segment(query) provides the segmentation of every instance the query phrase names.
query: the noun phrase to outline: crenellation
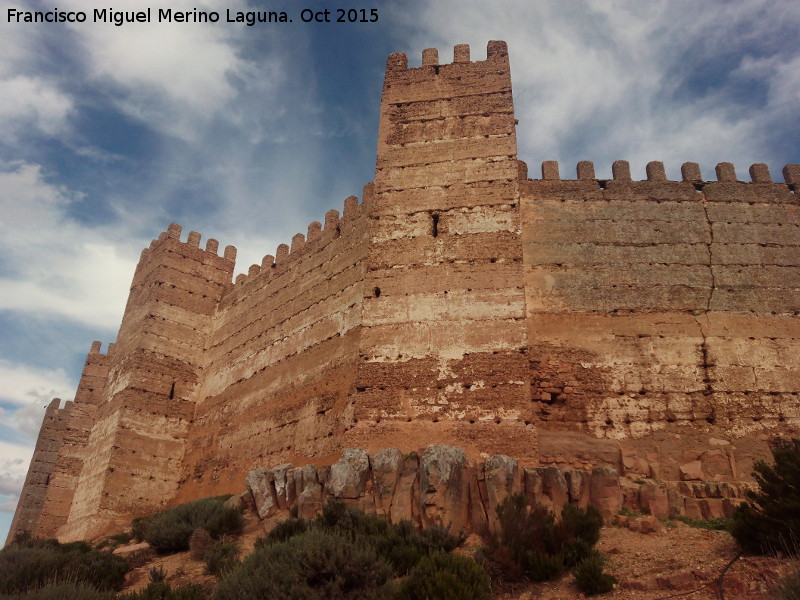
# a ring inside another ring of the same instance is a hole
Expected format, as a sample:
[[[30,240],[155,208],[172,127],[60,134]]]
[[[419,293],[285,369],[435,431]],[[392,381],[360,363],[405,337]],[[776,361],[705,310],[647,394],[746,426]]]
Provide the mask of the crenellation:
[[[652,161],[647,163],[646,168],[646,172],[647,180],[660,182],[667,181],[666,173],[663,162],[657,161]]]
[[[387,59],[386,68],[386,73],[404,71],[408,69],[408,63],[407,54],[400,52],[391,53]]]
[[[737,180],[734,165],[728,162],[722,162],[716,165],[715,170],[718,182],[736,182]]]
[[[769,172],[767,164],[762,163],[752,164],[749,170],[752,183],[772,183],[772,179]]]
[[[595,172],[594,165],[592,161],[581,161],[577,164],[576,171],[578,180],[595,180]]]
[[[318,238],[322,235],[322,225],[319,221],[314,221],[309,224],[307,231],[307,241],[311,242]]]
[[[754,460],[769,456],[764,436],[796,435],[800,426],[800,263],[800,204],[796,197],[800,164],[783,167],[784,184],[772,183],[766,164],[752,165],[749,183],[737,182],[733,164],[719,163],[716,181],[703,181],[698,163],[683,163],[680,181],[667,181],[663,162],[648,162],[645,181],[632,180],[628,161],[614,161],[611,180],[597,180],[592,162],[578,162],[575,180],[562,180],[556,160],[541,163],[541,179],[528,179],[527,163],[519,159],[506,43],[489,42],[486,61],[470,61],[469,46],[456,45],[452,64],[440,64],[436,50],[425,50],[422,67],[409,69],[404,53],[389,56],[381,106],[375,181],[364,186],[361,203],[355,195],[311,225],[232,281],[237,250],[209,238],[203,251],[196,231],[181,243],[181,227],[173,223],[141,253],[118,336],[103,355],[98,341],[89,350],[74,402],[49,405],[11,531],[70,540],[89,538],[123,528],[134,518],[173,503],[239,491],[252,467],[296,460],[328,465],[347,446],[374,451],[400,440],[403,453],[437,442],[459,445],[470,459],[498,453],[513,455],[522,465],[603,464],[641,475],[679,480],[685,461],[700,461],[708,475],[726,481],[746,480]],[[709,437],[730,442],[723,461]]]
[[[612,165],[612,175],[614,180],[619,181],[631,181],[631,175],[629,162],[624,160],[616,160]]]
[[[275,258],[275,262],[276,266],[282,266],[286,261],[289,255],[290,251],[290,247],[286,244],[281,243],[277,248]]]
[[[339,223],[339,211],[335,209],[331,209],[326,212],[325,216],[324,231],[327,232],[333,230],[337,230]]]
[[[305,245],[305,236],[301,233],[296,233],[292,238],[291,242],[290,253],[293,254],[301,250]]]
[[[438,65],[439,61],[438,50],[435,48],[427,48],[422,51],[422,67]]]
[[[700,183],[703,181],[699,164],[694,162],[687,162],[682,164],[681,168],[682,180],[686,182],[695,183]]]
[[[470,63],[470,46],[467,44],[458,44],[454,46],[454,56],[453,63]]]
[[[523,182],[527,180],[528,176],[528,166],[526,162],[519,160],[516,161],[517,167],[517,180]]]
[[[187,238],[187,245],[200,248],[199,247],[201,239],[201,234],[195,231],[190,231]]]
[[[557,161],[543,161],[541,168],[542,176],[542,180],[560,181],[559,166]],[[527,180],[527,176],[523,178]]]
[[[182,230],[181,226],[175,223],[171,223],[168,227],[166,233],[167,237],[174,238],[172,239],[180,240]]]
[[[800,182],[800,164],[791,164],[783,167],[782,171],[786,184],[790,186],[797,186]]]
[[[344,206],[342,215],[342,219],[350,219],[356,216],[359,209],[359,199],[355,196],[350,196],[344,200]]]

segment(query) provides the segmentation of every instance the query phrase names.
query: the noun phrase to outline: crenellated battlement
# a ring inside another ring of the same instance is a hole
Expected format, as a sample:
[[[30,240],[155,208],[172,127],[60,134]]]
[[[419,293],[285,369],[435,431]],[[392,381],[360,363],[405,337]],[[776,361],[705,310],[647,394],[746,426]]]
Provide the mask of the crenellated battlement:
[[[182,227],[175,223],[173,223],[168,226],[167,230],[161,233],[157,238],[153,239],[149,247],[142,251],[142,260],[147,256],[166,240],[174,240],[183,244],[188,248],[195,248],[200,250],[201,234],[195,231],[190,231],[185,242],[181,242]],[[205,249],[200,251],[213,256],[218,257],[219,241],[213,238],[209,238],[206,242]],[[235,262],[237,252],[235,246],[230,245],[225,247],[222,257],[228,261]]]
[[[435,48],[427,48],[422,51],[422,63],[420,67],[408,67],[408,56],[402,52],[393,53],[388,56],[386,70],[388,75],[414,70],[432,73],[439,76],[439,68],[450,66],[439,62],[439,50]],[[508,49],[505,41],[489,41],[487,45],[487,56],[485,61],[470,61],[470,47],[467,43],[454,45],[452,65],[462,66],[467,64],[494,63],[508,63]],[[433,69],[426,68],[433,67]]]
[[[715,166],[716,183],[746,183],[737,179],[736,171],[734,165],[728,162],[722,162]],[[714,183],[714,181],[704,181],[701,175],[701,171],[698,163],[686,162],[681,165],[682,181],[695,184]],[[749,167],[750,183],[756,184],[764,184],[779,183],[773,181],[767,165],[763,163],[756,163]],[[676,182],[667,178],[663,162],[657,161],[652,161],[646,164],[646,179],[640,181],[661,182]],[[620,182],[626,182],[633,181],[630,168],[629,161],[619,160],[612,163],[612,180]],[[592,180],[600,182],[605,181],[595,178],[594,162],[589,161],[581,161],[576,166],[576,179],[563,181],[580,181]],[[544,161],[541,166],[541,181],[562,181],[559,170],[558,161]],[[788,164],[782,170],[785,185],[791,189],[800,182],[800,164]],[[527,167],[521,160],[520,179],[527,180]]]
[[[340,236],[342,227],[346,227],[366,211],[365,204],[371,192],[371,184],[365,187],[363,197],[364,201],[360,204],[357,196],[349,196],[344,200],[342,216],[336,209],[329,210],[325,215],[324,226],[318,221],[311,222],[308,226],[306,234],[298,233],[292,237],[290,244],[281,243],[277,248],[275,255],[265,255],[260,264],[254,264],[250,266],[247,273],[241,273],[236,276],[235,283],[236,288],[247,285],[257,280],[268,279],[290,268],[294,260],[311,252],[315,252]]]
[[[518,158],[508,50],[504,42],[488,42],[486,60],[473,60],[468,45],[455,45],[452,63],[442,64],[437,49],[425,49],[417,68],[400,52],[388,57],[381,106],[374,182],[333,209],[233,279],[237,249],[200,236],[173,223],[141,253],[116,344],[92,343],[74,402],[49,406],[14,527],[70,540],[111,532],[167,503],[241,491],[246,473],[255,467],[288,462],[330,464],[345,446],[373,451],[398,444],[405,453],[437,442],[462,447],[469,458],[505,453],[525,465],[615,466],[623,474],[673,480],[745,480],[755,459],[769,457],[766,438],[800,432],[800,164],[786,165],[777,183],[764,163],[753,164],[744,183],[732,163],[719,163],[708,181],[696,162],[683,163],[679,181],[669,180],[663,162],[648,162],[642,174],[632,173],[629,161],[614,161],[610,179],[599,179],[590,160],[577,163],[574,179],[563,179],[558,161],[543,161],[540,178],[529,178],[528,165]]]

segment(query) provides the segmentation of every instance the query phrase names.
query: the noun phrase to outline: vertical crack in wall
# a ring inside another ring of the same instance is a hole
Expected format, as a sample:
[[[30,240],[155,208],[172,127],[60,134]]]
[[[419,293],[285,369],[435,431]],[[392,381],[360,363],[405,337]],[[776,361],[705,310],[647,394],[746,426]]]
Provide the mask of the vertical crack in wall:
[[[708,256],[708,265],[710,277],[710,282],[709,291],[703,316],[705,316],[705,324],[701,321],[698,314],[693,315],[698,325],[702,339],[701,348],[703,364],[703,381],[706,395],[713,393],[712,380],[710,374],[710,368],[714,365],[710,363],[708,343],[709,315],[716,285],[715,276],[713,265],[713,252],[712,247],[714,243],[714,234],[713,225],[708,210],[708,205],[704,196],[701,204],[704,212],[708,229],[708,240],[706,244]]]

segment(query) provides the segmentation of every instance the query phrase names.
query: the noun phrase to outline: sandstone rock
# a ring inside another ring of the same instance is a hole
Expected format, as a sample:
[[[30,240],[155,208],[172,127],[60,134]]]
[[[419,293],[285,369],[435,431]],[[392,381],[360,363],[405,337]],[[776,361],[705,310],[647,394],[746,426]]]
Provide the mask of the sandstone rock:
[[[466,475],[466,457],[462,449],[452,446],[436,444],[426,447],[420,459],[420,507],[423,526],[439,525],[456,532],[466,528],[468,511],[469,487]]]
[[[652,515],[648,515],[640,518],[640,524],[639,531],[646,534],[649,533],[657,533],[662,532],[665,528],[663,524],[656,516]]]
[[[388,517],[391,511],[391,507],[403,465],[404,460],[402,452],[397,448],[379,450],[372,458],[373,493],[375,500],[375,507],[378,514]]]
[[[640,498],[641,506],[649,511],[649,514],[661,519],[669,518],[669,499],[666,489],[654,483],[646,483],[640,487]]]
[[[272,473],[274,480],[274,485],[278,508],[281,510],[286,510],[290,507],[287,501],[287,475],[292,466],[291,464],[286,463],[278,466],[272,469]]]
[[[323,502],[323,487],[317,480],[317,469],[312,465],[306,465],[302,470],[298,469],[302,474],[302,489],[297,498],[298,517],[309,519],[314,518],[321,510]]]
[[[484,532],[488,526],[488,517],[484,502],[481,496],[480,485],[479,481],[485,481],[484,463],[476,464],[468,461],[467,472],[469,503],[468,515],[470,531]]]
[[[566,478],[568,489],[570,503],[585,509],[589,503],[589,484],[590,474],[584,471],[572,470],[566,473]]]
[[[723,518],[725,514],[723,503],[723,499],[719,498],[706,498],[697,500],[703,519],[714,519]]]
[[[233,508],[242,511],[245,509],[247,504],[245,498],[242,496],[249,495],[247,492],[246,494],[233,495],[229,499],[225,501],[224,506],[227,508]]]
[[[698,460],[701,462],[703,471],[707,478],[718,478],[724,480],[729,480],[735,477],[735,462],[733,458],[733,453],[728,449],[715,448],[706,451],[701,454]]]
[[[353,448],[348,448],[343,452],[342,457],[330,468],[330,477],[326,484],[327,491],[335,498],[348,499],[358,499],[364,492],[367,479],[370,473],[369,457],[365,450]]]
[[[685,504],[684,513],[686,517],[693,519],[699,519],[703,518],[702,512],[698,500],[693,498],[685,498],[684,500]]]
[[[519,468],[516,460],[504,455],[495,455],[485,460],[484,467],[487,498],[486,510],[489,528],[493,531],[499,531],[499,521],[497,515],[497,508],[506,498],[515,493],[522,491],[522,473]]]
[[[695,480],[700,481],[706,479],[702,468],[702,464],[698,459],[684,464],[679,467],[680,474],[682,481],[690,481]]]
[[[548,497],[545,501],[543,489],[543,475],[545,468],[523,467],[524,479],[524,492],[528,501],[530,506],[542,505],[552,510],[552,504]]]
[[[419,504],[418,500],[419,488],[419,457],[415,454],[405,457],[402,468],[391,504],[390,512],[391,522],[397,523],[403,520],[407,520],[419,523]]]
[[[146,541],[141,543],[133,544],[116,548],[111,552],[115,555],[121,556],[126,559],[132,568],[136,568],[144,565],[154,558],[157,554]]]
[[[556,467],[547,467],[542,476],[542,482],[543,492],[550,500],[553,512],[557,517],[561,514],[564,504],[569,501],[569,491],[566,479],[562,471]]]
[[[668,499],[669,518],[673,518],[685,515],[685,500],[684,498],[677,489],[667,489]]]
[[[598,467],[593,470],[590,481],[590,500],[593,505],[597,507],[606,522],[608,522],[619,512],[621,505],[621,493],[619,483],[619,475],[616,470],[606,467]]]
[[[275,514],[278,509],[278,504],[276,492],[274,484],[274,474],[270,469],[264,468],[260,468],[249,472],[246,481],[246,485],[251,494],[257,513],[262,520]]]
[[[697,581],[694,574],[690,571],[660,576],[655,579],[660,588],[670,590],[680,590],[689,589],[696,586]]]
[[[723,513],[726,518],[732,517],[734,513],[738,510],[739,506],[748,502],[744,499],[736,498],[723,498]]]

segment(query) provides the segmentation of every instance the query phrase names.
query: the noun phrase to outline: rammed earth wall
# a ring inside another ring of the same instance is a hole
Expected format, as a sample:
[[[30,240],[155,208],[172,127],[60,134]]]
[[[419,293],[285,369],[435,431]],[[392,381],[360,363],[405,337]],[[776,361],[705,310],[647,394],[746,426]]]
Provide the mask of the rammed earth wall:
[[[634,180],[626,161],[615,162],[611,181],[597,180],[592,163],[579,163],[576,179],[562,179],[556,162],[543,162],[541,178],[531,179],[518,157],[508,52],[504,42],[489,42],[486,60],[472,61],[467,45],[456,46],[453,64],[440,64],[436,50],[425,50],[421,67],[409,68],[404,54],[389,56],[382,99],[375,181],[365,187],[362,199],[347,198],[341,218],[334,210],[233,281],[235,247],[220,253],[215,239],[200,248],[200,235],[173,225],[142,253],[115,347],[104,355],[93,345],[74,403],[49,408],[11,532],[75,539],[102,534],[169,503],[240,490],[249,470],[279,463],[331,465],[344,448],[416,450],[435,442],[459,446],[470,460],[493,455],[512,456],[523,467],[547,466],[590,473],[597,467],[674,482],[747,480],[754,460],[769,457],[769,438],[797,434],[800,418],[800,164],[784,168],[784,183],[773,182],[764,164],[750,167],[750,182],[738,181],[732,164],[719,164],[715,181],[704,180],[696,163],[683,164],[681,181],[667,181],[662,163],[648,163],[645,181]]]

